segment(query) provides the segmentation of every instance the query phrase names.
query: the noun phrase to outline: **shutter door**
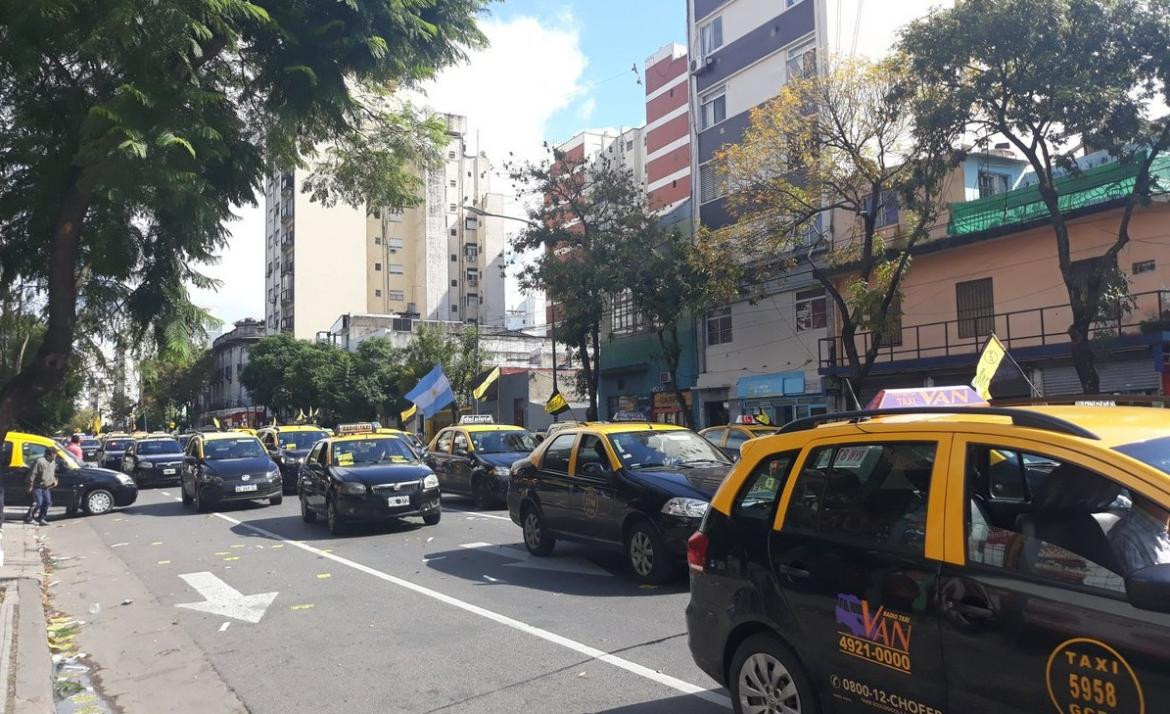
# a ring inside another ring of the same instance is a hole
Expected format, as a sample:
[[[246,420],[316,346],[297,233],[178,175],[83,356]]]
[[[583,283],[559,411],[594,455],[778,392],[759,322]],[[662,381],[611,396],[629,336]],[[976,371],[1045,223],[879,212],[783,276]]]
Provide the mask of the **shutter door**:
[[[1097,364],[1102,393],[1129,393],[1157,391],[1160,387],[1160,374],[1154,370],[1153,362],[1148,357],[1143,359]],[[1042,371],[1043,390],[1045,395],[1056,396],[1082,393],[1081,384],[1074,367],[1068,366],[1045,367]]]

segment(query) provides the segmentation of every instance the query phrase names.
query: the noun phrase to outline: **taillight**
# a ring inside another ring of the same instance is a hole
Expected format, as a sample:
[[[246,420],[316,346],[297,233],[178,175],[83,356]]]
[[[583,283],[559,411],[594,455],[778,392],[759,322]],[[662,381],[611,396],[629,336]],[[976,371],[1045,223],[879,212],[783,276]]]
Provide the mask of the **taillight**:
[[[709,541],[708,536],[700,531],[696,531],[688,540],[687,547],[687,556],[688,566],[692,571],[701,573],[705,571],[705,565]]]

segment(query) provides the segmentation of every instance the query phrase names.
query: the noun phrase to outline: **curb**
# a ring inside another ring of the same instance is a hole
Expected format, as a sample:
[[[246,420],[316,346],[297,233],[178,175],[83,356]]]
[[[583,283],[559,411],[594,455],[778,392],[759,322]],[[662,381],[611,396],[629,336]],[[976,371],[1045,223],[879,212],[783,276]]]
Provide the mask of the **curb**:
[[[3,550],[0,554],[0,585],[4,590],[4,601],[0,608],[0,680],[3,684],[5,694],[0,704],[0,712],[47,713],[55,711],[52,684],[52,662],[48,644],[47,628],[41,586],[44,575],[44,568],[38,546],[35,528],[10,523],[2,531]]]

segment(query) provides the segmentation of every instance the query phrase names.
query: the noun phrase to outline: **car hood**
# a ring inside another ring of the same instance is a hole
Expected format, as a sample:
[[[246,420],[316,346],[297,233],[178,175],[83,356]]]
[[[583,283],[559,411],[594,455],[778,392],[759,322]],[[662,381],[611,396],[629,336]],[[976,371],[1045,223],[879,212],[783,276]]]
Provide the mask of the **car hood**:
[[[483,453],[482,453],[476,452],[477,458],[491,466],[496,467],[505,467],[509,468],[516,462],[529,456],[528,452]]]
[[[412,463],[403,464],[385,464],[351,467],[334,467],[333,472],[344,481],[362,483],[369,485],[415,481],[419,480],[433,473],[431,469],[424,464]]]
[[[58,470],[57,475],[61,480],[70,479],[79,482],[88,482],[103,483],[111,485],[125,485],[120,477],[126,478],[122,473],[114,470],[91,466],[84,466],[74,470]],[[132,483],[126,487],[134,487]]]
[[[625,472],[632,481],[663,490],[673,496],[696,498],[707,500],[711,498],[731,469],[731,465],[720,465],[689,468],[685,467],[662,467],[631,470],[626,468]]]
[[[205,462],[205,469],[210,473],[218,476],[227,477],[237,476],[245,474],[254,475],[266,474],[277,467],[268,456],[263,457],[253,457],[215,460]]]

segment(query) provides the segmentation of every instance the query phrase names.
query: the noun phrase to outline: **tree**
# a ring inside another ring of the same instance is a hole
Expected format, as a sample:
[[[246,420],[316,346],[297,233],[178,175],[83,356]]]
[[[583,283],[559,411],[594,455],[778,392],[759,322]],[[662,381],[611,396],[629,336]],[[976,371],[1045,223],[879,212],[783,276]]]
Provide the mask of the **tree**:
[[[367,419],[372,417],[383,423],[390,423],[391,418],[396,420],[405,404],[401,385],[404,369],[401,351],[395,348],[387,338],[377,337],[362,341],[354,354],[351,373],[348,382],[350,396],[347,413],[357,419]]]
[[[759,287],[774,270],[807,269],[826,292],[836,311],[836,326],[854,392],[859,392],[885,339],[900,328],[900,289],[916,245],[927,238],[941,208],[939,187],[946,172],[949,142],[927,132],[916,140],[914,116],[907,108],[908,100],[929,89],[917,84],[894,63],[851,60],[789,79],[778,96],[751,112],[751,124],[740,143],[723,148],[716,156],[735,223],[706,236],[727,254],[743,256]],[[848,226],[848,235],[829,235],[823,226]]]
[[[679,336],[680,324],[685,320],[733,300],[738,292],[739,266],[719,252],[698,244],[677,229],[665,230],[656,228],[644,234],[644,240],[627,245],[627,250],[616,256],[615,272],[624,273],[621,279],[622,284],[628,285],[633,307],[645,322],[652,326],[663,358],[671,375],[674,394],[684,419],[684,425],[690,426],[692,414],[686,408],[685,393],[677,377],[684,347]]]
[[[512,240],[517,253],[540,252],[520,275],[521,287],[527,291],[543,290],[552,303],[556,322],[555,339],[569,346],[581,366],[580,381],[589,402],[586,419],[597,420],[598,412],[600,333],[605,307],[609,298],[623,288],[617,278],[615,255],[625,255],[624,247],[635,244],[653,229],[655,219],[647,210],[643,188],[632,172],[607,157],[593,162],[571,159],[563,152],[553,148],[551,161],[524,164],[510,171],[513,180],[526,192],[542,199],[537,207],[529,211],[529,225]]]
[[[1100,383],[1091,344],[1092,327],[1120,280],[1117,256],[1130,240],[1128,230],[1135,208],[1149,204],[1154,188],[1150,179],[1151,164],[1170,147],[1170,117],[1155,118],[1158,101],[1168,100],[1167,81],[1170,77],[1170,3],[1165,0],[970,0],[913,23],[904,31],[900,49],[911,72],[937,89],[917,103],[923,128],[956,132],[979,144],[1004,138],[1026,159],[1034,172],[1056,243],[1059,265],[1073,317],[1068,329],[1074,365],[1085,393],[1099,393]],[[1083,270],[1072,260],[1069,233],[1070,208],[1061,206],[1059,175],[1080,172],[1075,158],[1089,146],[1104,149],[1136,169],[1132,187],[1122,198],[1116,238],[1096,259],[1092,269]]]
[[[66,375],[74,348],[79,306],[126,316],[135,326],[161,334],[189,314],[186,285],[212,285],[196,268],[212,260],[225,241],[232,206],[253,202],[255,189],[277,168],[314,168],[306,183],[314,200],[394,208],[416,203],[422,184],[413,168],[435,163],[445,126],[394,100],[393,90],[427,78],[484,42],[475,21],[486,0],[299,2],[295,0],[190,2],[183,0],[76,0],[72,2],[8,2],[0,11],[0,294],[20,280],[43,284],[46,332],[33,359],[0,387],[0,438],[20,415]]]
[[[140,361],[139,368],[143,389],[140,406],[145,413],[149,424],[165,425],[171,422],[188,422],[195,417],[195,405],[201,392],[210,381],[214,370],[214,355],[208,348],[179,355],[172,355],[169,359],[157,358]]]
[[[470,402],[476,376],[483,371],[482,353],[480,349],[477,328],[468,326],[454,336],[441,326],[420,323],[414,329],[411,341],[403,351],[403,366],[399,383],[401,393],[405,394],[412,390],[421,378],[431,371],[436,364],[440,364],[451,385],[457,401],[451,406],[453,415],[457,418],[460,398],[464,404]]]
[[[249,349],[248,362],[239,376],[240,381],[255,403],[263,404],[279,414],[287,415],[297,408],[305,408],[307,402],[299,384],[291,378],[295,366],[299,362],[302,346],[306,345],[285,332],[262,339]]]

